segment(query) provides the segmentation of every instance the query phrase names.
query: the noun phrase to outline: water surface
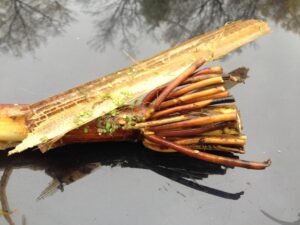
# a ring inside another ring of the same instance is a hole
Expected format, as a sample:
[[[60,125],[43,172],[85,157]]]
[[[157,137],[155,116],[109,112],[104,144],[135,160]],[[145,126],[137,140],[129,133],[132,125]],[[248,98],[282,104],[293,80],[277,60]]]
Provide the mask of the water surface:
[[[4,193],[12,213],[9,217],[0,216],[0,224],[64,225],[73,224],[184,224],[299,224],[300,201],[299,190],[300,182],[298,133],[300,126],[299,113],[300,79],[299,75],[300,41],[300,1],[265,0],[261,1],[195,1],[152,1],[142,0],[112,1],[97,1],[5,0],[0,2],[0,103],[30,103],[52,95],[71,87],[132,64],[126,53],[139,60],[149,57],[178,43],[189,38],[216,28],[231,20],[246,18],[262,18],[268,21],[272,29],[272,33],[245,47],[221,61],[213,62],[229,71],[241,66],[249,67],[249,77],[245,85],[241,85],[232,90],[241,112],[246,133],[249,139],[245,158],[259,160],[272,159],[273,165],[265,171],[253,171],[242,169],[229,169],[180,156],[163,156],[150,152],[137,143],[122,143],[69,146],[42,156],[38,151],[30,152],[10,158],[0,155],[0,168],[3,172],[2,184],[7,183]],[[53,188],[46,189],[50,182]]]

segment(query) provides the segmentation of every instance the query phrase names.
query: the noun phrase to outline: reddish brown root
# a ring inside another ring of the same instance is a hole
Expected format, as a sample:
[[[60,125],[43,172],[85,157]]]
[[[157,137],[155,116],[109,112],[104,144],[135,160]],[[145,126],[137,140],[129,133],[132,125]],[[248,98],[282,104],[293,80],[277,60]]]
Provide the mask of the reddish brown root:
[[[197,76],[193,76],[189,78],[183,82],[181,83],[184,84],[196,83],[196,82],[208,79],[217,77],[221,77],[220,76],[219,74],[204,74],[206,75]]]
[[[152,131],[166,130],[183,128],[190,127],[194,127],[208,124],[212,123],[228,121],[236,121],[237,117],[237,114],[235,113],[226,113],[228,114],[223,114],[211,116],[199,117],[192,119],[186,120],[181,122],[177,122],[154,127],[151,128]]]
[[[229,136],[231,137],[226,136],[222,137],[223,136],[218,137],[214,136],[203,136],[199,137],[189,138],[180,139],[174,142],[177,144],[182,145],[202,144],[218,144],[227,145],[244,146],[246,143],[246,138],[243,136],[239,137]]]
[[[143,141],[143,145],[149,149],[155,151],[165,153],[172,153],[177,152],[173,149],[168,148],[158,145],[150,140],[146,138]]]
[[[183,129],[177,130],[166,130],[158,131],[157,130],[156,135],[166,137],[188,137],[197,136],[203,133],[215,130],[221,129],[225,127],[232,127],[236,126],[236,123],[231,121],[229,122],[222,122],[209,124],[202,126],[198,128]]]
[[[158,118],[172,114],[177,112],[188,111],[194,110],[205,107],[211,103],[212,103],[212,100],[207,100],[205,101],[204,101],[188,104],[180,106],[174,107],[164,110],[154,113],[151,118],[154,119],[154,118]]]
[[[169,84],[166,84],[162,85],[154,89],[150,92],[143,98],[142,103],[143,105],[147,105],[153,102],[159,95],[167,86]]]
[[[191,73],[191,77],[185,80],[183,80],[181,84],[185,84],[194,83],[203,80],[216,77],[219,77],[220,75],[223,71],[221,67],[209,67],[211,68],[206,68],[202,70],[196,71],[192,74]],[[142,101],[143,106],[144,105],[147,105],[153,102],[159,95],[170,83],[168,83],[160,86],[154,89],[146,95]]]
[[[152,105],[154,109],[158,109],[160,105],[173,90],[185,80],[190,76],[192,75],[195,70],[205,63],[205,59],[201,58],[195,62],[180,75],[174,80],[167,85],[167,86],[160,94],[156,99]]]
[[[194,90],[198,90],[197,89],[206,87],[211,85],[220,84],[224,82],[224,81],[222,77],[215,77],[208,79],[204,80],[194,83],[191,84],[186,86],[186,87],[181,88],[175,91],[168,96],[168,98],[172,98],[184,95],[185,94]]]
[[[160,109],[163,109],[172,106],[177,105],[181,105],[186,103],[194,99],[198,99],[202,97],[210,96],[221,92],[225,91],[224,87],[220,86],[218,87],[212,88],[194,93],[181,96],[177,98],[172,99],[167,101],[162,102]]]
[[[228,91],[225,91],[215,94],[203,97],[192,99],[187,101],[186,103],[191,103],[199,101],[203,101],[211,99],[218,99],[228,97],[230,96],[230,93]]]
[[[155,135],[146,135],[146,138],[155,143],[165,147],[173,149],[179,152],[188,156],[213,163],[220,164],[225,166],[234,167],[239,167],[251,169],[264,169],[269,166],[270,166],[271,162],[271,160],[270,159],[264,162],[255,162],[236,159],[234,159],[222,156],[215,155],[208,153],[206,153],[195,150],[176,144],[166,140]]]
[[[222,74],[223,72],[223,71],[222,67],[218,66],[213,67],[205,68],[201,70],[195,72],[193,76],[196,76],[210,74]]]

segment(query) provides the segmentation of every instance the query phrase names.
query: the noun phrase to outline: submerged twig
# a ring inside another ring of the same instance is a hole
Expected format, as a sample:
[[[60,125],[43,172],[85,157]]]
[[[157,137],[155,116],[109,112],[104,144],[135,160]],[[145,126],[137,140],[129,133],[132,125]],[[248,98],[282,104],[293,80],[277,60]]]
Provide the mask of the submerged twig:
[[[0,198],[3,215],[5,219],[8,223],[9,225],[13,225],[15,224],[11,218],[10,214],[12,213],[8,203],[6,191],[6,189],[10,176],[12,173],[12,168],[8,167],[4,169],[0,182]]]

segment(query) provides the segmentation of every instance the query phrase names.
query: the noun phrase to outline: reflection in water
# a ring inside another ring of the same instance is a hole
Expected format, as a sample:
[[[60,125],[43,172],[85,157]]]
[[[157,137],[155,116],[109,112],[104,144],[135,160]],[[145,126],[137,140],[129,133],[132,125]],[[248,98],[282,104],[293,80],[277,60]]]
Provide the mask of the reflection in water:
[[[248,1],[237,1],[233,0],[229,1],[209,0],[200,2],[197,0],[179,1],[181,0],[156,0],[152,1],[146,0],[132,0],[122,1],[116,0],[103,7],[103,3],[99,3],[94,7],[102,10],[93,10],[93,15],[97,21],[95,29],[97,33],[92,42],[94,47],[101,49],[105,47],[108,40],[113,40],[117,37],[122,36],[122,43],[127,44],[123,47],[132,49],[136,40],[141,33],[146,32],[147,34],[151,33],[157,40],[162,40],[172,45],[182,41],[224,25],[226,22],[238,19],[243,19],[256,17],[256,2]],[[102,19],[101,14],[106,11],[106,17]],[[133,33],[129,30],[138,31]],[[238,6],[239,10],[235,10]],[[126,34],[132,34],[129,36]]]
[[[10,225],[14,225],[14,223],[11,218],[10,215],[11,212],[7,198],[6,191],[7,184],[12,172],[12,168],[9,166],[5,168],[0,181],[0,193],[1,209],[3,216],[8,223]]]
[[[290,31],[297,34],[300,34],[300,0],[265,0],[265,3],[261,5],[260,10],[262,15],[267,18],[270,19],[284,28],[285,30]]]
[[[241,19],[258,18],[270,19],[288,31],[300,34],[300,0],[262,0],[248,1],[244,0],[240,1],[236,0],[207,0],[203,1],[193,0],[182,1],[178,0],[114,0],[110,1],[100,0],[73,0],[82,7],[83,12],[91,15],[95,26],[95,32],[90,42],[92,48],[103,50],[109,43],[120,42],[123,48],[133,54],[133,47],[141,35],[146,34],[156,39],[173,45],[187,39],[206,32],[221,26],[229,21]],[[70,0],[54,1],[56,0],[0,0],[0,51],[5,52],[11,52],[16,55],[20,55],[24,52],[33,50],[38,47],[41,43],[46,41],[49,36],[55,36],[61,33],[66,25],[73,21],[71,5]]]
[[[64,186],[72,183],[93,172],[96,168],[100,169],[104,166],[115,167],[115,166],[139,169],[146,169],[151,170],[160,175],[199,191],[220,197],[234,200],[239,199],[243,192],[235,193],[230,193],[199,184],[197,181],[207,178],[210,174],[217,174],[222,175],[226,173],[227,168],[195,159],[172,153],[168,154],[157,153],[146,149],[140,144],[134,143],[101,143],[101,150],[97,144],[91,144],[67,146],[62,149],[53,150],[45,154],[36,151],[28,152],[10,157],[6,157],[4,152],[0,154],[0,169],[4,170],[0,185],[0,198],[3,211],[8,212],[5,217],[9,224],[13,224],[9,212],[11,212],[8,203],[6,195],[6,188],[9,177],[14,168],[29,168],[33,170],[42,170],[54,179],[36,199],[40,200],[50,196],[58,190],[63,191]]]
[[[70,184],[94,171],[97,168],[101,166],[108,166],[113,167],[117,166],[151,170],[161,175],[176,181],[192,188],[203,191],[210,194],[229,199],[238,199],[242,193],[231,194],[200,185],[195,181],[206,178],[211,174],[225,174],[227,169],[222,166],[175,154],[166,154],[158,153],[145,149],[141,144],[135,143],[101,143],[101,151],[98,144],[91,144],[67,146],[62,149],[54,150],[46,154],[41,154],[38,152],[31,152],[10,157],[1,156],[0,167],[4,169],[8,167],[13,168],[17,168],[24,167],[36,170],[44,170],[47,175],[51,176],[54,180],[38,199],[42,199],[45,193],[47,195],[54,191],[50,186],[62,190],[64,186]]]
[[[32,1],[24,0],[0,0],[0,52],[9,52],[17,56],[21,56],[23,52],[32,51],[46,41],[49,36],[55,36],[61,33],[66,25],[74,19],[71,16],[71,12],[67,7],[67,0],[63,1],[49,0],[36,0]]]
[[[96,21],[95,26],[96,34],[91,43],[94,48],[102,49],[110,42],[121,37],[122,47],[132,51],[136,39],[143,33],[150,34],[157,39],[173,45],[216,28],[222,26],[227,22],[240,19],[261,18],[270,19],[281,25],[285,29],[300,34],[300,0],[264,0],[260,1],[216,0],[207,0],[199,2],[198,0],[189,0],[185,1],[177,0],[127,0],[123,1],[117,0],[105,4],[101,1],[90,0],[88,1],[93,8],[92,13]]]
[[[276,218],[269,214],[263,210],[260,211],[267,217],[277,223],[283,225],[300,225],[300,213],[298,213],[298,219],[296,221],[292,222],[287,222]]]

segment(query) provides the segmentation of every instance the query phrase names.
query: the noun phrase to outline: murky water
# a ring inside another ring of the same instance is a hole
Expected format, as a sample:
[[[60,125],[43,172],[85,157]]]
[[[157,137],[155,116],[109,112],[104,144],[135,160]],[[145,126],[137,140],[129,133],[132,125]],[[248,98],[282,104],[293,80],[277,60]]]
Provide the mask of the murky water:
[[[271,158],[274,164],[265,171],[253,171],[242,169],[226,169],[222,167],[175,155],[164,156],[148,151],[138,143],[114,143],[71,146],[43,155],[36,151],[8,158],[0,154],[0,168],[3,172],[1,183],[1,203],[12,211],[12,215],[0,214],[0,224],[28,224],[33,225],[62,224],[173,224],[299,224],[300,201],[299,188],[299,150],[298,137],[300,125],[299,113],[300,79],[299,59],[300,55],[300,1],[265,0],[258,3],[254,1],[208,1],[204,4],[197,1],[148,1],[144,0],[112,1],[97,1],[5,0],[0,2],[0,103],[30,103],[52,95],[81,83],[132,64],[126,53],[140,60],[166,49],[174,44],[222,25],[228,21],[240,18],[265,18],[271,25],[273,32],[224,59],[213,63],[223,66],[227,72],[243,65],[250,69],[246,85],[241,85],[232,90],[242,114],[245,132],[248,136],[247,153],[246,158],[260,160]]]

